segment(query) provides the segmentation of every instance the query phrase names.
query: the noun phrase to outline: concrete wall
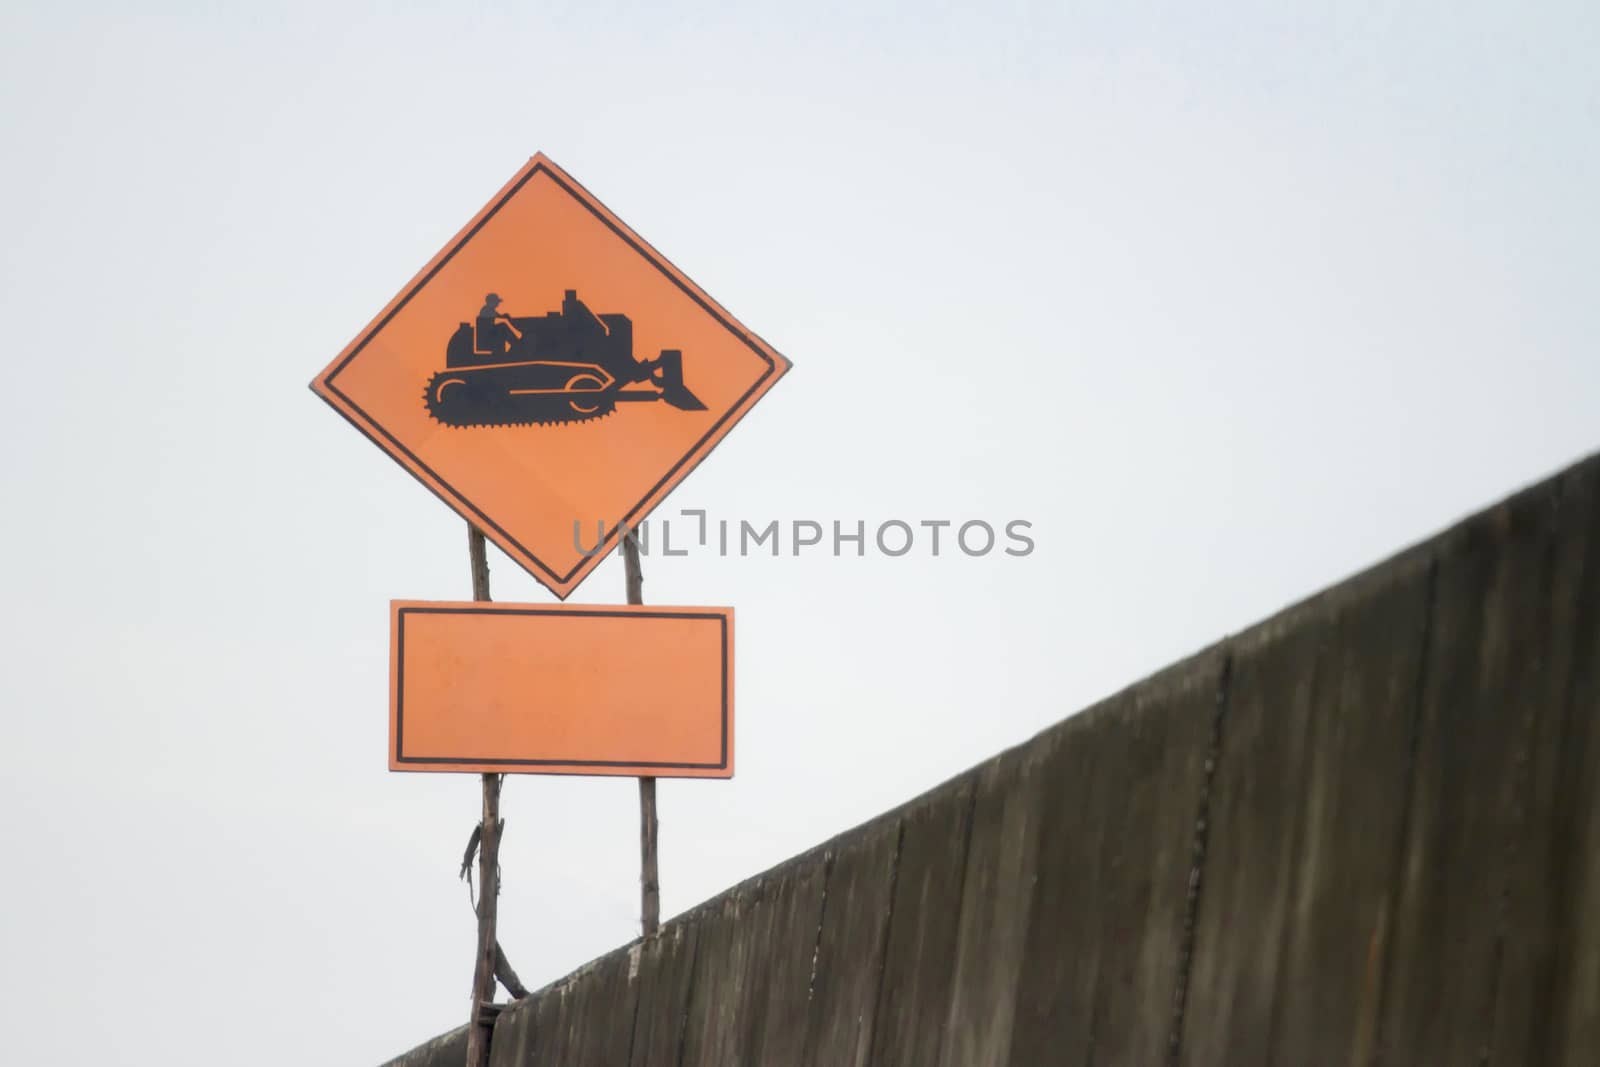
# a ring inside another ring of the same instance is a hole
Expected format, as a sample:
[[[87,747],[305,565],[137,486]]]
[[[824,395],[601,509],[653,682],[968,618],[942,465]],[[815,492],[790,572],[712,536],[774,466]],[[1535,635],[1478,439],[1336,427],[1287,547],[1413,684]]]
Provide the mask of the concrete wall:
[[[907,804],[734,888],[666,925],[658,938],[621,948],[501,1015],[492,1041],[494,1067],[789,1067],[962,1067],[1072,1065],[1600,1064],[1600,456],[1142,682]],[[392,1062],[411,1067],[461,1064],[460,1031]]]

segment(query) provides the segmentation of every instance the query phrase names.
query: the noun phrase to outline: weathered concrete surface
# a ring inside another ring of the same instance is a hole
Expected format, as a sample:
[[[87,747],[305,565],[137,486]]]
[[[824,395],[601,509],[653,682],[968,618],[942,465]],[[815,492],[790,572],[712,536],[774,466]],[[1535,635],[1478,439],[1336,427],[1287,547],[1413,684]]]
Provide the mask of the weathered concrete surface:
[[[1040,1067],[1050,1065],[1544,1064],[1589,1067],[1600,1062],[1600,456],[1114,696],[904,806],[728,891],[666,925],[658,937],[620,949],[503,1013],[491,1044],[494,1067],[812,1067]],[[459,1030],[392,1061],[392,1067],[457,1067],[465,1038]]]
[[[382,1067],[462,1067],[465,1060],[467,1027],[463,1025],[385,1063]]]

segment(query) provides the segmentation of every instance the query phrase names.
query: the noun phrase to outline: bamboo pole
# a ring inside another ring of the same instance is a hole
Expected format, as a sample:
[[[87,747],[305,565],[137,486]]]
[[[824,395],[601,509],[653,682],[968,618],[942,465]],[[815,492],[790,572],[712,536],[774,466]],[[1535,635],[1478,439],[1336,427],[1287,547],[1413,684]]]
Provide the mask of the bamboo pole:
[[[658,825],[656,801],[656,778],[641,776],[638,780],[640,803],[641,850],[641,928],[645,937],[654,936],[659,928],[660,900],[658,862]],[[625,565],[627,602],[631,605],[642,605],[642,571],[638,546],[632,532],[624,529],[623,546]]]
[[[498,886],[499,816],[501,775],[485,773],[482,777],[482,810],[480,828],[478,926],[471,1008],[465,1061],[467,1067],[486,1067],[494,1018],[493,1000],[498,944],[496,931]],[[490,601],[489,580],[484,533],[469,523],[469,551],[474,601]]]

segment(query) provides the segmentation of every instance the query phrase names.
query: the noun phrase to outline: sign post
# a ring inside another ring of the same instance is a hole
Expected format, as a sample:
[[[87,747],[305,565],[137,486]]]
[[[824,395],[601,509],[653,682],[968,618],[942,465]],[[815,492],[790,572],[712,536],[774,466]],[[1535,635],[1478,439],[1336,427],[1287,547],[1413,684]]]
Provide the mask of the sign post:
[[[498,862],[500,832],[499,803],[502,779],[498,773],[483,773],[482,778],[482,803],[479,846],[479,898],[477,902],[477,942],[466,1054],[467,1065],[484,1065],[488,1058],[488,1046],[493,1017],[487,1009],[494,999],[495,965],[498,946],[497,932]],[[489,602],[490,594],[485,537],[480,529],[469,525],[469,554],[474,602]]]
[[[641,830],[641,933],[649,938],[658,932],[659,922],[658,824],[656,800],[656,779],[652,776],[643,776],[638,779],[640,802]],[[637,539],[629,530],[623,537],[627,602],[631,605],[642,605],[642,570]]]
[[[504,773],[605,774],[637,777],[641,812],[641,927],[647,937],[659,930],[658,831],[655,782],[658,777],[728,778],[733,774],[732,609],[643,607],[639,546],[632,533],[791,367],[788,360],[742,324],[555,163],[537,153],[310,384],[314,392],[468,522],[473,601],[464,605],[399,601],[392,604],[390,769],[481,774],[478,922],[467,1067],[487,1063],[497,969],[508,988],[521,987],[496,941],[501,789]],[[562,601],[619,546],[626,565],[627,605],[608,608],[490,604],[486,543],[490,540]]]

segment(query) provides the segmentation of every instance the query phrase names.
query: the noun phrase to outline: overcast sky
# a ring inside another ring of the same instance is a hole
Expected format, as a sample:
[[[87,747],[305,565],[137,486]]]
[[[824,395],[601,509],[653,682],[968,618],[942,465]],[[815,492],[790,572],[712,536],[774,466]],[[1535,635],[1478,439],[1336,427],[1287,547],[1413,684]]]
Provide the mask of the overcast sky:
[[[1030,521],[1031,556],[910,555],[646,558],[646,600],[738,609],[738,778],[661,784],[663,912],[670,915],[941,780],[1105,695],[1600,447],[1600,8],[1593,4],[754,4],[583,3],[543,4],[81,4],[9,3],[0,12],[0,287],[9,401],[0,424],[0,595],[0,1029],[14,1063],[371,1064],[466,1020],[475,924],[455,868],[480,802],[476,777],[386,772],[388,600],[470,597],[464,523],[306,390],[309,381],[535,150],[544,150],[796,367],[664,505],[738,522]],[[631,938],[637,929],[637,795],[631,780],[513,777],[506,785],[502,939],[524,979],[539,985]],[[496,599],[549,601],[530,577],[492,553]],[[621,601],[624,575],[610,559],[572,599]]]

